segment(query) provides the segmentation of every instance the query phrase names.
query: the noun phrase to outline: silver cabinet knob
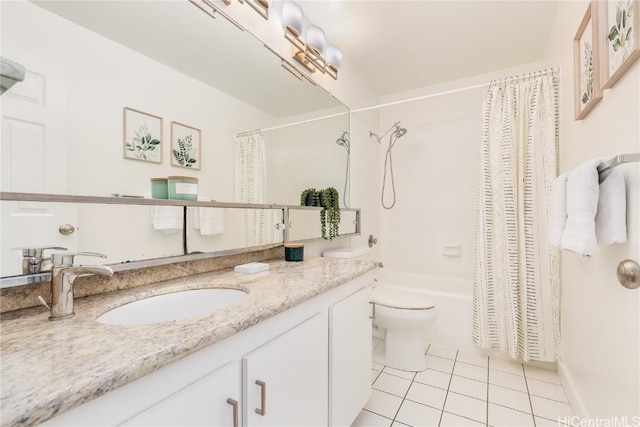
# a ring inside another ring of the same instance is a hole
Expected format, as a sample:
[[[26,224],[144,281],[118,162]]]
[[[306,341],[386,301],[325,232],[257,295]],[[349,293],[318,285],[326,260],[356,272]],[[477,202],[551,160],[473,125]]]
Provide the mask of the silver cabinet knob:
[[[75,227],[69,224],[64,224],[59,226],[59,233],[63,235],[69,235],[75,232]]]
[[[640,265],[635,261],[629,259],[619,262],[617,269],[617,276],[620,283],[625,287],[629,289],[635,289],[640,287]]]

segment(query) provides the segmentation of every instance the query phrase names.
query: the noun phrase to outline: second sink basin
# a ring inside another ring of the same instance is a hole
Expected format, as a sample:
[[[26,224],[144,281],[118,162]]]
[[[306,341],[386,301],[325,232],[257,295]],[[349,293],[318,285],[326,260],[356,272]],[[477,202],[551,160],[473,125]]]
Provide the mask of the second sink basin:
[[[100,323],[111,325],[138,325],[158,323],[207,314],[226,307],[238,302],[247,296],[246,292],[237,289],[217,288],[206,288],[204,289],[187,290],[149,297],[119,306],[104,313],[95,320]]]

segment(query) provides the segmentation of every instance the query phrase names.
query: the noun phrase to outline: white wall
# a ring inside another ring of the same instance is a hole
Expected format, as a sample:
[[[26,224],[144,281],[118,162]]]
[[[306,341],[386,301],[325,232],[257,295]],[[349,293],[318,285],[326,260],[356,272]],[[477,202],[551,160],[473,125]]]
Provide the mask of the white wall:
[[[574,409],[579,415],[593,417],[640,415],[640,291],[624,289],[616,279],[616,267],[619,261],[629,258],[640,262],[640,163],[620,166],[626,181],[628,242],[599,248],[593,256],[585,259],[575,254],[563,252],[561,256],[561,287],[562,361],[558,364],[565,377],[565,384],[572,393],[571,402]],[[557,16],[548,39],[545,57],[547,66],[561,66],[560,155],[560,173],[567,172],[586,160],[596,157],[610,158],[615,155],[640,151],[640,61],[636,63],[611,90],[605,90],[604,97],[583,121],[574,121],[573,86],[573,63],[572,40],[589,3],[585,1],[560,2]]]

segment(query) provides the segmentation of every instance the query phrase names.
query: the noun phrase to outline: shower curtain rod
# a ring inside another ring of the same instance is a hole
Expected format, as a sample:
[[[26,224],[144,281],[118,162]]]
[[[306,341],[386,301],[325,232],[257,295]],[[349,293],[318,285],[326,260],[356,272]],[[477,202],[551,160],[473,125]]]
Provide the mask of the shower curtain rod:
[[[493,84],[500,84],[522,79],[527,78],[542,76],[550,74],[559,73],[560,69],[550,68],[552,69],[548,69],[525,73],[514,76],[496,80],[492,80],[491,82],[479,84],[451,90],[439,92],[422,96],[410,98],[403,100],[397,101],[351,110],[351,113],[356,113],[402,104],[453,94],[481,88],[489,87]]]
[[[320,117],[301,121],[297,122],[289,123],[272,127],[247,131],[236,134],[236,137],[239,137],[257,133],[274,130],[285,128],[298,125],[304,124],[326,119],[337,117],[349,114],[349,111],[346,112],[338,113]]]

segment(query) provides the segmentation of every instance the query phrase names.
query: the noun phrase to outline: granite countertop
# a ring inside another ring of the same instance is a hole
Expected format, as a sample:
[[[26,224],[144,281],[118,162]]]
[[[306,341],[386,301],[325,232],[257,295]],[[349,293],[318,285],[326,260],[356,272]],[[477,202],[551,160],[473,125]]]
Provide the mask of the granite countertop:
[[[190,354],[215,343],[355,278],[374,268],[374,263],[360,260],[307,257],[304,262],[292,263],[279,260],[269,261],[271,271],[247,275],[236,273],[231,269],[189,276],[145,286],[76,299],[74,317],[63,321],[48,321],[49,312],[44,307],[21,310],[3,314],[0,322],[1,386],[1,425],[33,425],[139,378]],[[149,296],[183,290],[210,287],[237,288],[250,294],[238,303],[208,315],[150,325],[116,326],[97,323],[95,319],[102,313],[125,303]]]

